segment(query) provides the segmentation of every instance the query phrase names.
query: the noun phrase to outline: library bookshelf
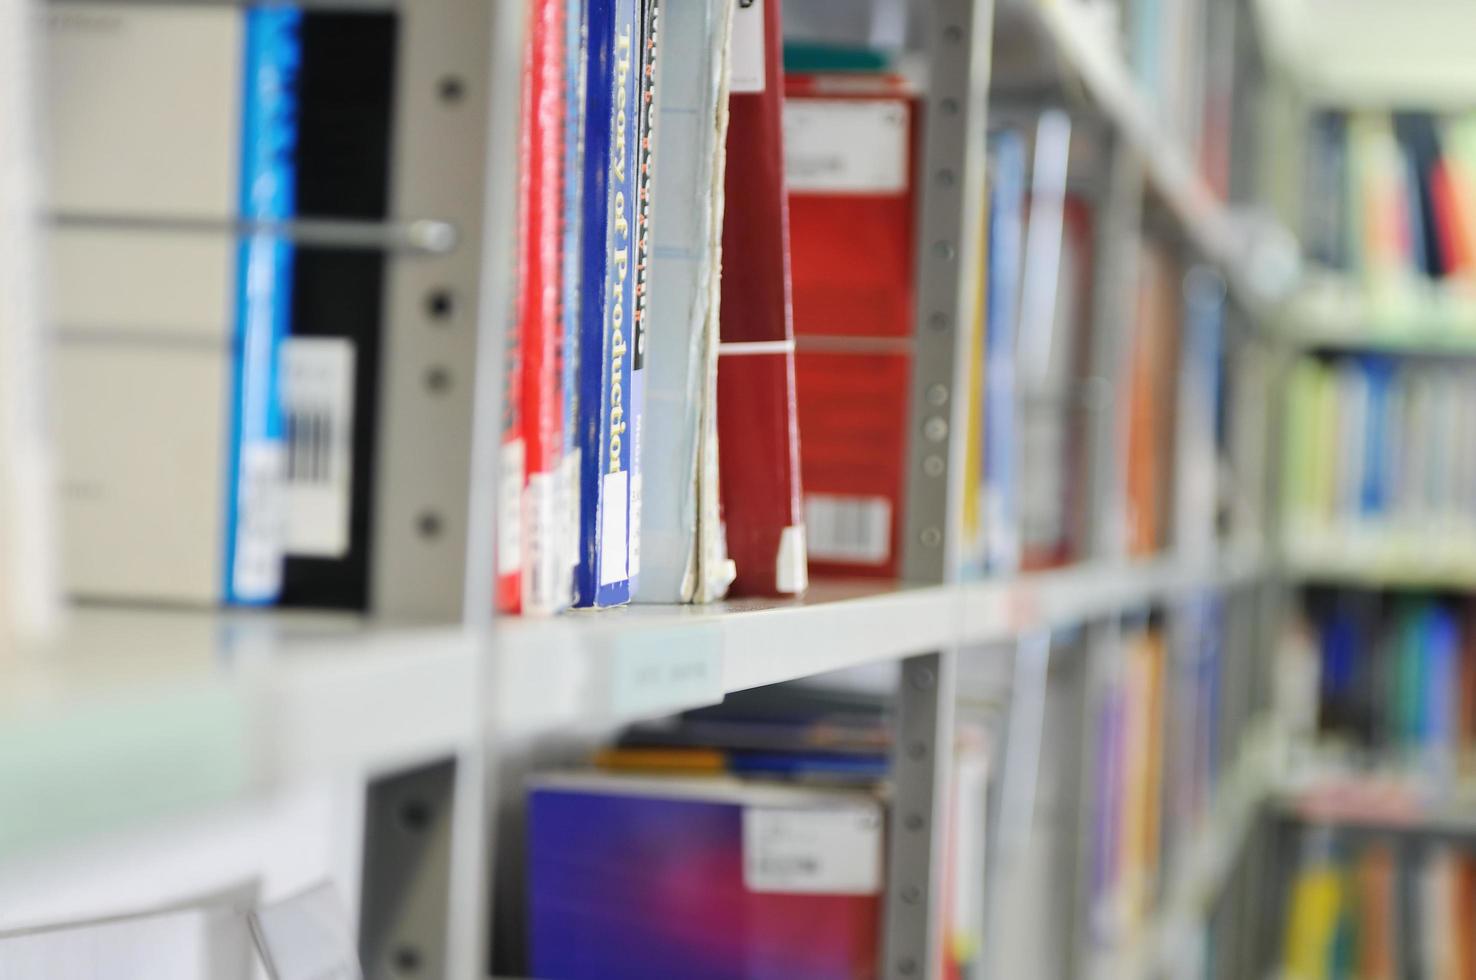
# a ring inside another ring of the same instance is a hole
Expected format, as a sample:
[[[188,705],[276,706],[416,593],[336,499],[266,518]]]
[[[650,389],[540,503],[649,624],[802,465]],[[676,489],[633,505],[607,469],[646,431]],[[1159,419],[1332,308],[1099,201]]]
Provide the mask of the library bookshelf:
[[[897,743],[923,748],[894,755],[892,791],[910,815],[889,830],[883,964],[885,976],[912,980],[938,959],[944,780],[960,674],[983,660],[1012,666],[1038,638],[1084,631],[1087,660],[1113,658],[1120,620],[1154,609],[1172,624],[1202,595],[1232,595],[1241,639],[1228,670],[1259,675],[1276,614],[1277,576],[1259,507],[1235,511],[1233,534],[1131,558],[1115,536],[1123,469],[1110,420],[1126,398],[1122,355],[1131,312],[1130,268],[1106,253],[1093,274],[1091,325],[1103,394],[1088,453],[1091,542],[1083,561],[1061,569],[970,578],[959,571],[969,322],[982,260],[988,120],[999,105],[1063,106],[1090,122],[1104,149],[1093,182],[1100,243],[1133,240],[1146,225],[1227,283],[1238,339],[1260,351],[1265,297],[1243,219],[1199,176],[1198,150],[1167,124],[1123,55],[1081,4],[1059,0],[918,0],[926,112],[943,124],[923,127],[920,247],[900,584],[818,581],[802,600],[734,600],[701,607],[648,606],[539,619],[492,615],[500,358],[514,286],[519,88],[526,26],[521,3],[365,3],[406,20],[396,96],[411,124],[396,134],[394,214],[376,234],[432,218],[457,229],[446,251],[389,253],[390,366],[383,383],[371,613],[212,611],[69,604],[49,637],[19,644],[0,663],[0,800],[0,867],[104,845],[125,856],[136,836],[256,802],[318,778],[350,779],[361,802],[362,850],[352,871],[366,975],[392,977],[411,955],[425,976],[466,977],[513,970],[488,925],[501,908],[499,819],[517,806],[519,758],[532,744],[716,703],[726,694],[873,664],[898,663]],[[1191,956],[1236,869],[1269,787],[1260,698],[1247,694],[1244,724],[1226,748],[1220,800],[1194,831],[1149,923],[1135,940],[1096,950],[1089,935],[1085,860],[1078,862],[1071,965],[1110,964],[1133,976],[1172,973]],[[427,296],[455,295],[459,330],[427,322]],[[1035,754],[1013,744],[1004,756],[1005,786],[1020,786]],[[386,844],[408,812],[434,814],[420,840]],[[1248,436],[1241,455],[1248,487],[1260,479],[1265,436]],[[1021,82],[1007,71],[1023,45],[1048,72]],[[427,385],[428,370],[454,365],[455,383]],[[1086,663],[1086,684],[1098,683],[1101,668]]]

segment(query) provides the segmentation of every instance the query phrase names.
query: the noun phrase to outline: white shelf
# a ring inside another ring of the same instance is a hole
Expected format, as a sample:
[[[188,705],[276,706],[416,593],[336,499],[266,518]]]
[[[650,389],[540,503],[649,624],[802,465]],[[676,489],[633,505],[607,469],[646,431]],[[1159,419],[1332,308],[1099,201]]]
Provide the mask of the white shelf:
[[[1326,826],[1352,832],[1466,839],[1476,838],[1476,785],[1461,779],[1449,785],[1440,785],[1418,775],[1351,772],[1335,767],[1323,772],[1301,772],[1283,779],[1273,793],[1272,804],[1283,817],[1314,826]]]
[[[954,587],[902,588],[887,585],[820,583],[801,601],[735,601],[708,607],[638,607],[540,620],[505,619],[491,631],[377,626],[357,617],[314,614],[77,608],[56,640],[18,660],[0,697],[0,799],[23,802],[0,808],[0,859],[27,848],[232,800],[321,773],[387,771],[475,746],[490,729],[500,737],[578,730],[600,731],[620,723],[720,701],[726,693],[937,650],[1002,643],[1027,631],[1056,628],[1248,579],[1262,570],[1255,555],[1194,562],[1164,559],[1120,566],[1088,566]]]
[[[1423,533],[1389,532],[1353,527],[1310,533],[1290,533],[1285,551],[1285,568],[1289,578],[1311,584],[1340,584],[1379,588],[1476,590],[1476,542],[1469,531],[1457,527]]]
[[[1278,333],[1288,344],[1304,349],[1367,351],[1408,354],[1476,356],[1476,302],[1450,289],[1412,287],[1406,294],[1378,303],[1356,283],[1328,275],[1309,276],[1303,290],[1282,309],[1278,317]]]
[[[318,774],[337,772],[373,773],[454,752],[476,742],[479,682],[476,638],[455,630],[378,630],[351,616],[77,607],[51,642],[8,665],[0,703],[0,847],[0,859],[53,842],[231,801]]]
[[[1256,3],[1263,38],[1274,62],[1288,72],[1311,102],[1331,107],[1380,109],[1414,107],[1460,110],[1476,107],[1476,63],[1470,58],[1469,39],[1476,30],[1476,8],[1464,0],[1424,0],[1402,3],[1379,0],[1260,0]]]

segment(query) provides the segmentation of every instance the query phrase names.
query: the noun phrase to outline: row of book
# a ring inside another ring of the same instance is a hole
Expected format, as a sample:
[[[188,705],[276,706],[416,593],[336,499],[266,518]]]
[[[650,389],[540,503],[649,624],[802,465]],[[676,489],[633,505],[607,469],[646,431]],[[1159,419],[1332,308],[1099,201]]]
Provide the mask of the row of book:
[[[1394,313],[1438,287],[1467,296],[1476,284],[1476,117],[1465,115],[1443,117],[1421,112],[1327,112],[1315,113],[1310,122],[1303,216],[1303,237],[1309,257],[1320,266],[1361,282],[1378,310]]]
[[[886,834],[896,803],[886,786],[891,735],[886,701],[866,694],[799,687],[755,691],[660,723],[636,725],[596,756],[591,769],[540,774],[528,782],[530,974],[578,978],[678,976],[850,978],[881,976],[881,916],[887,883]],[[984,914],[986,808],[990,773],[989,741],[982,730],[961,726],[951,771],[942,914],[943,961],[924,972],[942,977],[972,976],[979,963]]]
[[[1476,526],[1476,450],[1461,438],[1461,425],[1476,409],[1476,375],[1463,368],[1424,361],[1368,355],[1300,360],[1288,378],[1283,496],[1289,534],[1316,540],[1337,534],[1352,548],[1359,532],[1416,538],[1428,544],[1431,553],[1461,547]]]
[[[1282,936],[1281,975],[1299,980],[1318,980],[1345,977],[1391,978],[1400,977],[1465,978],[1476,972],[1476,858],[1454,844],[1404,850],[1384,841],[1355,845],[1334,839],[1322,827],[1304,830],[1300,857],[1290,878]]]
[[[659,7],[653,0],[530,0],[522,112],[518,285],[507,333],[497,534],[497,604],[507,612],[802,593],[812,573],[893,578],[900,572],[912,395],[920,96],[908,81],[861,58],[846,75],[785,73],[780,0]],[[48,232],[65,591],[84,598],[365,608],[369,601],[388,258],[382,250],[296,236],[295,219],[382,226],[388,217],[400,21],[393,13],[78,2],[48,14],[46,108],[51,137]],[[1056,112],[992,134],[987,259],[973,332],[965,534],[970,566],[996,574],[1065,563],[1085,556],[1093,379],[1090,303],[1095,232],[1090,207],[1070,189],[1071,121]],[[1213,536],[1223,428],[1222,287],[1204,270],[1180,268],[1161,247],[1145,243],[1122,413],[1126,551],[1148,555],[1180,535]],[[850,33],[886,46],[906,36],[889,4],[878,2]],[[471,327],[473,311],[438,292],[423,304],[428,326]],[[825,22],[814,1],[795,0],[809,33]],[[425,383],[443,390],[451,376],[432,370]]]
[[[1068,188],[1072,129],[1066,116],[1046,112],[1032,130],[1004,126],[991,134],[987,288],[978,353],[970,453],[978,461],[965,503],[965,539],[971,561],[993,573],[1064,565],[1088,554],[1088,499],[1084,491],[1100,408],[1089,393],[1120,366],[1095,364],[1088,303],[1092,290],[1094,220],[1085,201]],[[1112,427],[1112,451],[1120,461],[1120,548],[1139,557],[1163,550],[1169,543],[1202,544],[1213,540],[1221,527],[1221,472],[1230,453],[1223,334],[1226,311],[1224,283],[1209,269],[1182,266],[1160,244],[1144,239],[1135,245],[1136,292],[1119,392],[1119,416]]]
[[[1127,627],[1092,720],[1096,753],[1091,801],[1090,902],[1093,943],[1100,948],[1124,949],[1141,938],[1189,846],[1205,823],[1216,801],[1221,765],[1222,676],[1225,668],[1223,600],[1205,597],[1183,610],[1188,618],[1182,632],[1171,633],[1155,621]]]
[[[1476,624],[1469,603],[1446,598],[1392,597],[1360,590],[1315,590],[1308,593],[1293,641],[1315,648],[1319,667],[1318,726],[1323,738],[1342,741],[1350,749],[1375,761],[1413,763],[1433,776],[1451,776],[1454,763],[1469,760],[1476,745]]]
[[[1145,100],[1156,113],[1164,131],[1187,148],[1209,186],[1223,199],[1229,196],[1234,99],[1237,94],[1237,38],[1251,28],[1240,5],[1201,0],[1078,0],[1076,16],[1092,16],[1099,20],[1110,45],[1122,55]]]

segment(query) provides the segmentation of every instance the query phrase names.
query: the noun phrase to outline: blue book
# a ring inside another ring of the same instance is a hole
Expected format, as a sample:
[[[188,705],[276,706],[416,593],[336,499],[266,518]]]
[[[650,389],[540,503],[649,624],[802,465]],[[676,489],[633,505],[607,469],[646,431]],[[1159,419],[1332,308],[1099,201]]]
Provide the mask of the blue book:
[[[1423,682],[1420,739],[1425,748],[1437,753],[1454,747],[1456,718],[1455,701],[1459,687],[1459,637],[1456,622],[1450,611],[1441,604],[1433,604],[1424,612],[1421,623],[1423,666],[1421,677]]]
[[[1394,369],[1393,362],[1385,357],[1366,355],[1359,362],[1367,381],[1366,446],[1361,495],[1362,513],[1367,516],[1381,515],[1390,504],[1392,475],[1389,470],[1390,417],[1391,407],[1390,391]]]
[[[633,435],[629,410],[633,360],[639,116],[638,102],[640,58],[637,0],[590,0],[587,6],[584,194],[579,359],[580,546],[575,579],[575,606],[587,607],[620,605],[629,601],[631,467]]]
[[[991,134],[992,181],[989,188],[988,261],[986,311],[983,473],[981,498],[984,510],[986,568],[993,572],[1009,572],[1019,565],[1019,535],[1015,491],[1017,327],[1022,268],[1023,230],[1027,175],[1025,140],[1018,132],[1006,129]]]
[[[223,596],[228,603],[265,604],[274,602],[280,594],[285,553],[285,446],[279,370],[280,351],[290,329],[294,248],[290,240],[273,233],[247,234],[239,250],[232,421],[227,492]],[[255,8],[246,13],[240,212],[244,221],[271,223],[290,219],[296,211],[297,79],[302,63],[301,30],[302,12],[293,8]]]
[[[565,53],[564,214],[562,272],[562,306],[563,330],[561,376],[563,407],[564,470],[559,476],[560,520],[568,523],[562,528],[569,565],[569,588],[573,588],[573,574],[578,565],[581,485],[578,404],[582,298],[585,131],[584,112],[586,93],[586,39],[585,0],[565,0]]]

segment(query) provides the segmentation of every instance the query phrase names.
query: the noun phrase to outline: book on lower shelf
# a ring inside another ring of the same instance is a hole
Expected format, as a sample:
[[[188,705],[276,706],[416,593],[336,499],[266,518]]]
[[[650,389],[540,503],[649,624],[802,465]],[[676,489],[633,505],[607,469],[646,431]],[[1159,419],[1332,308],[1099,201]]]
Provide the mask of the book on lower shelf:
[[[528,784],[532,970],[537,975],[579,977],[682,975],[846,978],[878,974],[890,800],[886,782],[891,739],[884,702],[866,695],[782,687],[738,695],[731,703],[632,728],[595,757],[595,769],[536,775]],[[950,776],[947,840],[949,873],[940,891],[944,940],[939,975],[958,976],[981,954],[986,812],[990,773],[988,742],[981,729],[961,728]],[[589,899],[617,888],[630,915],[612,914]]]
[[[1286,874],[1281,955],[1282,973],[1288,977],[1313,978],[1344,976],[1468,976],[1476,967],[1476,954],[1471,941],[1471,923],[1476,914],[1476,857],[1457,845],[1438,845],[1419,851],[1402,850],[1387,842],[1355,843],[1336,839],[1317,827],[1302,831],[1296,865]]]

